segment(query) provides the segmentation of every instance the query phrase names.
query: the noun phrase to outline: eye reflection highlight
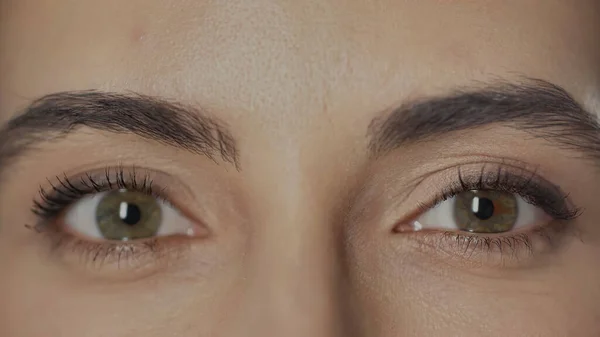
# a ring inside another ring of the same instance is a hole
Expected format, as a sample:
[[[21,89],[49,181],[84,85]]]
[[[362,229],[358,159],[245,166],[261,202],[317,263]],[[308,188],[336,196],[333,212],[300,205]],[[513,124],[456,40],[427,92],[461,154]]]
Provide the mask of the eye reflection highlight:
[[[513,193],[493,190],[469,190],[455,195],[431,208],[407,225],[401,226],[396,230],[400,232],[419,231],[426,229],[453,230],[474,233],[486,233],[497,234],[507,232],[519,228],[538,224],[549,218],[542,209],[527,202],[521,197]]]
[[[69,207],[64,217],[64,229],[74,235],[84,237],[91,240],[114,241],[130,241],[154,238],[159,236],[178,235],[190,236],[195,233],[193,228],[194,224],[166,202],[152,195],[137,191],[124,189],[110,191],[93,194],[84,197]]]

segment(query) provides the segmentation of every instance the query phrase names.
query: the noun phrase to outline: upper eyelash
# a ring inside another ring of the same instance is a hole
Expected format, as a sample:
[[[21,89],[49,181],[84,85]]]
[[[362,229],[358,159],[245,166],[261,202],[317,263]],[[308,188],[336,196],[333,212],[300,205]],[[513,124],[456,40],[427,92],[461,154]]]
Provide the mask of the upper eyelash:
[[[153,182],[147,174],[142,175],[141,182],[135,168],[129,169],[127,175],[124,168],[120,167],[113,168],[107,167],[101,177],[97,178],[88,173],[81,176],[77,181],[73,181],[64,174],[63,178],[56,176],[56,184],[48,180],[49,188],[40,187],[39,192],[40,200],[33,200],[33,205],[32,212],[42,219],[49,219],[56,216],[69,205],[87,195],[115,189],[130,189],[162,198],[162,191],[156,191],[153,187]]]
[[[150,195],[170,205],[170,199],[167,195],[166,188],[155,188],[152,171],[133,167],[112,166],[96,173],[84,173],[69,178],[65,173],[62,177],[56,177],[45,186],[40,186],[39,195],[33,202],[32,212],[38,216],[38,222],[32,225],[26,224],[25,227],[38,233],[43,233],[50,243],[51,252],[57,254],[80,254],[78,261],[92,264],[95,268],[107,264],[116,264],[120,270],[122,262],[126,262],[131,271],[148,263],[165,263],[169,257],[176,258],[182,248],[186,248],[185,244],[164,243],[156,237],[147,240],[124,242],[105,241],[101,242],[89,241],[63,230],[62,226],[58,220],[65,210],[73,204],[88,195],[119,189],[125,189]]]
[[[541,208],[549,215],[558,220],[571,220],[577,217],[581,214],[581,209],[572,205],[566,193],[562,191],[559,187],[545,180],[535,172],[531,172],[521,168],[517,168],[504,164],[499,164],[495,171],[486,170],[486,165],[482,166],[478,176],[471,175],[465,176],[459,166],[457,170],[458,181],[443,189],[434,200],[434,201],[427,205],[420,205],[420,209],[427,210],[456,195],[469,190],[497,190],[509,193],[517,194],[530,204]],[[518,173],[513,171],[518,170]]]

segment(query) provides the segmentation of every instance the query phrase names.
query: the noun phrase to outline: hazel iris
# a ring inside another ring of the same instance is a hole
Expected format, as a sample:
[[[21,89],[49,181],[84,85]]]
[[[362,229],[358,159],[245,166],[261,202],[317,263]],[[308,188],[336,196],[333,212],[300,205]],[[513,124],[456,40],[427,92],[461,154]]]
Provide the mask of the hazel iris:
[[[459,230],[476,233],[501,233],[511,230],[514,226],[518,217],[518,213],[517,200],[514,194],[499,191],[487,190],[472,190],[460,193],[456,196],[456,200],[454,208],[454,217]]]
[[[118,190],[107,193],[100,201],[96,208],[96,212],[95,217],[98,228],[103,237],[108,240],[113,240],[122,241],[147,238],[156,236],[162,221],[162,211],[158,200],[153,196],[143,193],[125,190]]]

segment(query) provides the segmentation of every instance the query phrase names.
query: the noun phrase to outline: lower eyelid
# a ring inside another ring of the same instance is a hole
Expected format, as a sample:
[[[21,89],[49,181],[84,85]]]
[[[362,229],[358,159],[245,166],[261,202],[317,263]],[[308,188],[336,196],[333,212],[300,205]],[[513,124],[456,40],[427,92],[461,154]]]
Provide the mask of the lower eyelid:
[[[185,261],[185,257],[190,247],[190,240],[176,237],[169,237],[158,239],[154,238],[132,242],[97,242],[82,240],[67,233],[48,232],[52,244],[51,257],[56,259],[64,266],[84,276],[90,276],[93,280],[106,278],[112,280],[134,281],[163,271]]]
[[[512,268],[525,268],[546,260],[537,258],[557,253],[571,240],[566,240],[569,236],[576,237],[573,224],[559,221],[551,221],[549,224],[526,230],[499,234],[479,234],[456,231],[438,231],[408,232],[402,235],[403,241],[403,246],[422,256],[424,262],[433,261],[439,261],[433,265],[439,269],[439,262],[452,267],[464,268],[466,272],[479,273],[485,277],[489,277],[491,271]]]

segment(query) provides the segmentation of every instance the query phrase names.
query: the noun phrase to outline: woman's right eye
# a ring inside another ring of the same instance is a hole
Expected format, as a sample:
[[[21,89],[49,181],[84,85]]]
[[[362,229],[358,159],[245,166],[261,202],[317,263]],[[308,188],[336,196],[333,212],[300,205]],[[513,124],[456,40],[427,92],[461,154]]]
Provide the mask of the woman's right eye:
[[[190,236],[194,235],[196,225],[177,210],[161,199],[146,193],[124,189],[96,193],[84,197],[68,207],[62,218],[61,229],[84,240],[93,241],[127,241],[149,239],[164,236],[181,235]]]

